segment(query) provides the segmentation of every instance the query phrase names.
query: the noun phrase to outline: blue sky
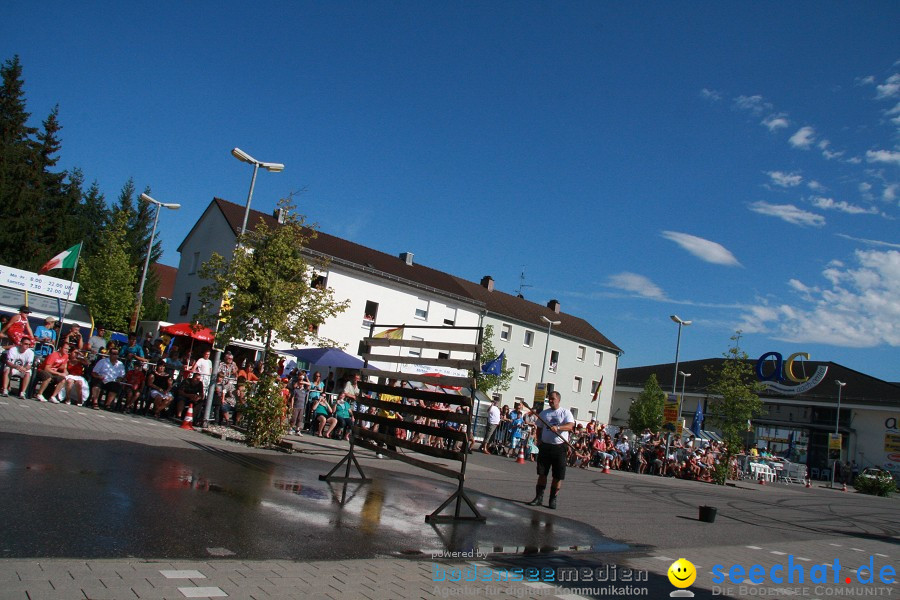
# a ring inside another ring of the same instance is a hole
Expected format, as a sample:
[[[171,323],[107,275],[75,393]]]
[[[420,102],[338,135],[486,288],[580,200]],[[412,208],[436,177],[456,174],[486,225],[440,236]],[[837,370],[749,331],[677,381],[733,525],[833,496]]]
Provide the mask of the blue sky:
[[[584,317],[625,350],[620,366],[673,361],[676,332],[670,313],[694,321],[681,338],[684,360],[722,355],[738,327],[747,353],[808,351],[814,360],[831,360],[887,380],[900,381],[900,136],[900,5],[895,2],[620,3],[604,2],[435,2],[225,3],[15,3],[5,8],[0,31],[0,60],[21,55],[29,107],[36,123],[59,103],[63,142],[62,167],[79,166],[112,200],[129,176],[160,201],[182,203],[182,211],[160,216],[165,263],[178,264],[176,248],[213,196],[244,203],[252,169],[229,155],[235,145],[263,161],[283,162],[284,173],[259,173],[253,207],[271,211],[279,198],[297,190],[300,210],[325,231],[394,254],[410,250],[424,264],[476,281],[489,273],[503,291],[516,292],[524,268],[526,297],[540,303],[557,297],[565,311]]]

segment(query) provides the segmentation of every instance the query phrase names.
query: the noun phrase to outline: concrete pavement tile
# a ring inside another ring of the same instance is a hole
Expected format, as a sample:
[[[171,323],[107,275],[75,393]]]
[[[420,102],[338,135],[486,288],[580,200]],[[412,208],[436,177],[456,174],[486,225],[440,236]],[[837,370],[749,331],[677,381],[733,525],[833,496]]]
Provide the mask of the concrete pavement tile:
[[[307,586],[308,582],[301,578],[297,577],[272,577],[268,578],[268,582],[278,587],[284,587]]]
[[[62,590],[58,591],[54,590],[49,592],[45,591],[37,592],[29,590],[28,595],[29,600],[81,600],[85,598],[85,595],[79,590]]]
[[[174,597],[180,597],[181,595],[178,590],[178,586],[174,585],[162,587],[156,587],[148,585],[144,586],[133,585],[131,589],[137,597],[143,600],[159,600],[163,598]]]
[[[8,589],[4,588],[0,590],[0,600],[28,600],[28,595],[24,590],[14,589]]]
[[[101,588],[82,588],[85,597],[91,600],[123,600],[136,599],[137,597],[133,591],[129,588],[118,587],[113,589]]]

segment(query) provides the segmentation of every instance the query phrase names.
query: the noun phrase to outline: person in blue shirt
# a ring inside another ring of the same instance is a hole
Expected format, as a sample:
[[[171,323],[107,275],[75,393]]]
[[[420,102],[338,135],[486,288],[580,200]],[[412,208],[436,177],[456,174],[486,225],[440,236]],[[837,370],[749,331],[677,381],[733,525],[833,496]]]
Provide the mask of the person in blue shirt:
[[[128,338],[128,342],[121,350],[121,358],[124,363],[130,366],[131,360],[136,360],[142,363],[147,362],[147,359],[145,358],[143,349],[141,345],[138,341],[136,335],[132,333]]]
[[[42,356],[46,356],[54,351],[57,334],[54,327],[56,320],[54,317],[46,317],[45,324],[37,327],[34,332],[35,336],[35,354]]]

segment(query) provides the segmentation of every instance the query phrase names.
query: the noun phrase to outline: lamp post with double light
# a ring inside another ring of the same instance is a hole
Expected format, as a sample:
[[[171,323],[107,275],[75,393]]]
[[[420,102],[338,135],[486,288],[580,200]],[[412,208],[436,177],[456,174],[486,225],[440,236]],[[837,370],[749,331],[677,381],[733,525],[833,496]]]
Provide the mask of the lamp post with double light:
[[[839,421],[842,389],[846,386],[846,382],[842,382],[839,380],[835,380],[835,383],[838,387],[837,406],[835,424],[835,430],[834,435],[836,439],[839,434]],[[831,487],[834,487],[836,476],[836,472],[840,464],[840,450],[838,450],[837,456],[833,465],[831,483]]]
[[[284,165],[280,163],[266,162],[257,160],[245,152],[238,148],[233,148],[231,154],[239,160],[253,165],[253,171],[250,186],[246,203],[240,235],[243,235],[246,231],[250,208],[257,174],[260,167],[264,168],[270,172],[280,172],[284,170]]]
[[[686,379],[691,376],[691,373],[686,373],[682,371],[677,372],[682,378],[682,386],[681,395],[679,399],[679,408],[678,410],[679,418],[681,418],[682,407],[685,393]]]
[[[180,204],[174,203],[165,203],[155,200],[143,192],[140,196],[140,200],[147,202],[156,206],[156,211],[153,225],[149,241],[141,278],[136,297],[136,305],[132,317],[129,331],[134,332],[136,329],[142,304],[142,297],[148,271],[151,256],[160,212],[161,208],[176,210],[180,208]]]

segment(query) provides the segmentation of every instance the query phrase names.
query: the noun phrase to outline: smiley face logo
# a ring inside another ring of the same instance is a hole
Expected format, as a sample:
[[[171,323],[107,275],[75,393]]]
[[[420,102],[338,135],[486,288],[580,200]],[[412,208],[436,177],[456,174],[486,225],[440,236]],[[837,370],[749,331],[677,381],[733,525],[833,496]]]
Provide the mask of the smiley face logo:
[[[695,581],[697,573],[693,564],[689,561],[683,558],[678,558],[669,568],[667,572],[668,578],[671,584],[678,588],[686,588],[692,585]]]

